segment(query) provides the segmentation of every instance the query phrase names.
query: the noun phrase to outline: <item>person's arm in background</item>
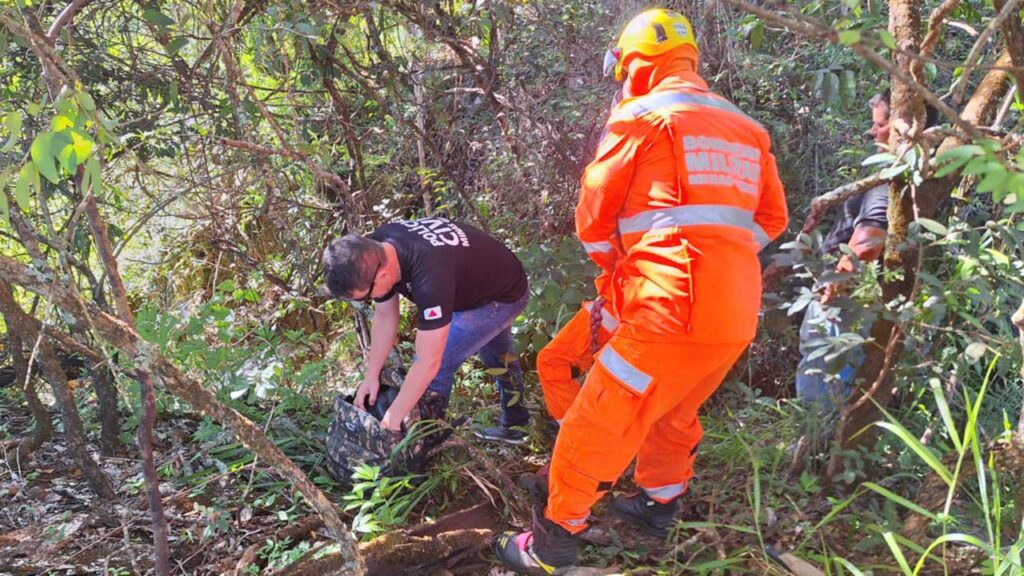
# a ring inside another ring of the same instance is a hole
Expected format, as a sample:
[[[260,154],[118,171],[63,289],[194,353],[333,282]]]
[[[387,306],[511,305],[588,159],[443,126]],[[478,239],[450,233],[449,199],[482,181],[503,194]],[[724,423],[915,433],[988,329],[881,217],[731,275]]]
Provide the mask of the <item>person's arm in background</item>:
[[[870,262],[879,258],[884,251],[887,234],[888,185],[881,185],[866,191],[855,225],[854,231],[848,244],[859,262]],[[835,271],[853,273],[857,267],[847,254],[842,254]],[[822,303],[826,303],[832,299],[843,286],[839,283],[829,283],[822,298]]]
[[[401,429],[402,422],[423,395],[430,383],[436,375],[441,365],[442,359],[451,325],[447,324],[440,328],[429,330],[418,330],[415,342],[415,349],[416,357],[404,381],[398,394],[381,421],[382,426],[386,429],[397,431]]]
[[[364,379],[357,388],[355,399],[355,406],[365,409],[367,398],[370,405],[375,404],[380,385],[379,376],[389,354],[396,342],[400,316],[398,295],[396,292],[390,299],[376,304],[371,328],[371,339]]]

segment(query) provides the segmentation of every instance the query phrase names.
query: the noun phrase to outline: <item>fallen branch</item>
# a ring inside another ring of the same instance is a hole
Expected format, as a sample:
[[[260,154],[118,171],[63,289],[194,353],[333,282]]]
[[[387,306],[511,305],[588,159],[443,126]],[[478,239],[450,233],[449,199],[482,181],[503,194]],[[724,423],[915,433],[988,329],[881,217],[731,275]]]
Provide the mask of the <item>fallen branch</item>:
[[[822,217],[833,207],[876,186],[886,183],[890,180],[877,174],[843,185],[813,199],[810,205],[810,211],[801,229],[802,233],[809,233],[818,226]]]

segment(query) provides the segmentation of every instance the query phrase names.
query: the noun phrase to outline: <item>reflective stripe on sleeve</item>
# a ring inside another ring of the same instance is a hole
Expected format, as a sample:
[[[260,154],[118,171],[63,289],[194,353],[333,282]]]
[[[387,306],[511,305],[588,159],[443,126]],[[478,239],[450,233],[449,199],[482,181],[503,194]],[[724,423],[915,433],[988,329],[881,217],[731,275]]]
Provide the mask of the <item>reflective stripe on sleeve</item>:
[[[599,253],[606,253],[612,251],[614,247],[611,242],[605,241],[599,242],[581,242],[585,250],[588,254]]]
[[[607,332],[615,332],[619,325],[619,321],[606,306],[601,308],[601,325]],[[584,302],[584,307],[588,313],[592,313],[593,302]]]
[[[755,241],[758,243],[760,248],[762,249],[770,243],[771,239],[761,226],[754,222],[752,232],[753,232]]]
[[[706,107],[733,113],[759,125],[761,124],[752,118],[728,101],[710,96],[677,92],[667,92],[663,93],[657,93],[638,98],[622,108],[636,118],[660,109],[678,105],[688,105]]]
[[[684,493],[686,489],[686,481],[682,482],[653,488],[643,488],[646,494],[653,499],[664,501],[668,501]]]
[[[614,376],[622,382],[637,392],[642,394],[646,391],[652,380],[651,376],[643,372],[631,364],[624,358],[610,345],[606,345],[599,356],[599,362]]]

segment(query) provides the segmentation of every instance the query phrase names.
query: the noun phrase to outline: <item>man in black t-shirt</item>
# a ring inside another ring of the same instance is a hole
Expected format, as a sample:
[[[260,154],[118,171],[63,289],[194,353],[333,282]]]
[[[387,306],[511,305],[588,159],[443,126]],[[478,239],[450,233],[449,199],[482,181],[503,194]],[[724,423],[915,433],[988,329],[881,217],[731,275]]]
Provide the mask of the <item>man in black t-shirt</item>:
[[[852,389],[854,371],[862,353],[859,348],[849,351],[829,362],[822,356],[813,357],[818,346],[811,346],[814,341],[837,336],[855,329],[866,338],[870,331],[870,323],[853,326],[849,314],[834,308],[827,310],[826,306],[843,288],[842,283],[825,283],[820,301],[812,301],[808,304],[800,331],[800,345],[801,357],[796,376],[796,396],[806,404],[815,404],[822,409],[830,410],[847,397]],[[887,232],[888,184],[883,184],[870,189],[860,195],[851,198],[842,205],[842,210],[823,242],[823,253],[837,253],[842,245],[848,245],[861,263],[878,260],[884,249]],[[878,146],[887,146],[890,130],[889,107],[889,92],[874,96],[869,102],[872,115],[872,127],[869,132]],[[841,254],[836,272],[853,272],[856,268],[848,255]]]
[[[503,408],[502,427],[477,431],[484,438],[518,444],[527,438],[521,429],[530,418],[522,402],[522,373],[512,345],[511,323],[527,305],[529,294],[527,278],[522,264],[504,244],[472,226],[438,216],[419,220],[394,222],[380,227],[368,237],[349,235],[331,242],[323,256],[327,289],[336,297],[362,302],[376,301],[371,331],[371,342],[365,377],[357,389],[355,403],[362,407],[376,402],[379,385],[379,374],[396,341],[399,321],[399,293],[414,303],[417,309],[418,329],[415,341],[416,356],[398,395],[381,421],[385,428],[398,431],[404,419],[428,389],[442,397],[446,406],[450,397],[455,372],[468,357],[478,354],[488,368],[505,369],[497,378]]]

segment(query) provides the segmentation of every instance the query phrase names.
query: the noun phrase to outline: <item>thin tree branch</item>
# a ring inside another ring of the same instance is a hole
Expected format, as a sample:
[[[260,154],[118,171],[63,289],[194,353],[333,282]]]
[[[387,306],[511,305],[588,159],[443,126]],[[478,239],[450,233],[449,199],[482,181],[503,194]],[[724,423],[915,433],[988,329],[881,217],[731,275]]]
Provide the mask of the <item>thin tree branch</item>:
[[[915,91],[928,103],[934,107],[973,139],[983,139],[984,137],[977,127],[966,121],[952,108],[943,102],[932,92],[896,66],[869,48],[867,44],[858,41],[848,46],[863,58],[880,67]],[[817,23],[806,17],[799,20],[783,16],[771,10],[757,6],[743,0],[722,0],[737,8],[780,26],[794,33],[825,40],[831,43],[840,44],[838,31],[821,23]]]
[[[985,46],[998,29],[999,30],[1011,15],[1016,17],[1017,9],[1022,0],[1009,0],[979,36],[972,48],[963,66],[963,71],[959,79],[959,83],[955,98],[958,103],[962,101],[975,65],[979,59]]]
[[[932,55],[944,28],[944,22],[949,15],[959,6],[961,0],[945,0],[941,5],[934,10],[929,18],[927,33],[922,43],[920,52],[922,56],[930,56]]]
[[[51,25],[47,31],[46,36],[51,43],[55,41],[57,36],[72,20],[80,10],[93,0],[74,0],[64,8]]]
[[[137,433],[137,441],[142,458],[143,477],[146,485],[152,523],[155,554],[155,569],[158,576],[170,576],[170,556],[168,540],[168,530],[163,511],[159,489],[159,478],[155,465],[153,450],[153,429],[156,418],[156,405],[154,387],[152,377],[147,371],[141,369],[136,372],[140,384],[142,412]],[[99,212],[94,194],[89,193],[84,202],[85,211],[90,224],[99,256],[110,282],[115,307],[122,321],[132,330],[136,329],[135,319],[128,303],[126,291],[115,260],[106,225]]]

